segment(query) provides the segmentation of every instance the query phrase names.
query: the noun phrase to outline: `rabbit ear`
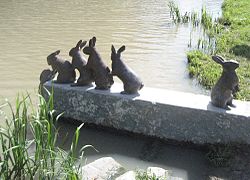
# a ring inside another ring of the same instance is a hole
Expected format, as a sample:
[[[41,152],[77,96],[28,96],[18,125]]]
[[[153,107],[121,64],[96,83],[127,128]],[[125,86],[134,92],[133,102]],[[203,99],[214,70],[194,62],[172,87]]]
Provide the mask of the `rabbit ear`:
[[[218,55],[217,54],[217,58],[218,58],[223,62],[225,62],[224,58]]]
[[[56,53],[54,54],[58,55],[60,52],[60,50],[58,50],[54,52]]]
[[[93,47],[94,47],[96,43],[96,39],[95,35],[92,39]]]
[[[108,68],[110,67],[106,67],[107,72],[110,73],[112,71]]]
[[[225,61],[224,60],[222,57],[218,56],[212,56],[212,59],[216,62],[222,65],[223,65]]]
[[[81,40],[77,43],[76,47],[79,48],[80,48],[80,46],[82,42],[82,40]]]
[[[118,52],[120,53],[124,51],[125,50],[125,46],[123,44],[123,46],[119,48]]]
[[[116,51],[114,46],[112,44],[111,49],[112,53],[116,54]]]
[[[90,39],[89,42],[89,47],[92,47],[92,39]]]
[[[81,46],[80,44],[80,49],[81,49],[86,45],[87,41],[82,41]]]

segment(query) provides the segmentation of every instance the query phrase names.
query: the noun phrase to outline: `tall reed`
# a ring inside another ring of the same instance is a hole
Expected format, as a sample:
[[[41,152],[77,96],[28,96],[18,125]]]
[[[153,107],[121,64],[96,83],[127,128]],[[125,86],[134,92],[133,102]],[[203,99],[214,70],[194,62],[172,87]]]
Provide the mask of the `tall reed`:
[[[178,24],[189,23],[190,25],[190,38],[188,43],[188,47],[192,48],[192,42],[194,39],[192,38],[197,36],[192,36],[193,33],[198,34],[198,37],[198,38],[194,40],[198,42],[194,43],[196,48],[208,54],[214,54],[216,51],[216,35],[217,35],[221,32],[222,26],[219,24],[217,19],[213,19],[212,16],[207,11],[205,7],[202,7],[201,11],[200,13],[196,12],[186,12],[182,14],[179,9],[177,5],[172,1],[170,1],[168,5],[170,9],[170,16],[171,16],[174,23]]]
[[[53,105],[53,94],[49,94],[49,98],[47,102],[40,94],[38,108],[35,110],[29,95],[20,99],[19,96],[16,100],[15,111],[12,106],[9,102],[8,102],[0,107],[1,114],[5,119],[5,126],[0,128],[0,152],[2,152],[0,155],[0,179],[56,179],[60,178],[65,179],[81,179],[81,164],[77,165],[78,157],[77,146],[79,138],[80,130],[83,125],[82,124],[76,129],[74,139],[73,137],[71,147],[68,152],[63,150],[56,146],[56,143],[58,135],[58,131],[56,127],[56,123],[61,115],[62,114],[55,116],[55,111]],[[11,119],[6,115],[3,110],[7,105],[11,110]],[[80,150],[80,160],[82,160],[85,148],[93,146],[87,145]],[[28,131],[32,132],[32,137],[27,136]]]

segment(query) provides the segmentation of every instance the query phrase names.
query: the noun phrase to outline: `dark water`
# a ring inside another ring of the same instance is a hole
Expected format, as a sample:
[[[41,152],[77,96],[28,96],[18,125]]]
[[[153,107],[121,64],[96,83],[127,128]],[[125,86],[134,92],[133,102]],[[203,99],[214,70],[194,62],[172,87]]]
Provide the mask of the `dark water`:
[[[199,180],[204,179],[209,174],[208,169],[208,163],[205,157],[205,153],[196,149],[178,145],[170,145],[157,139],[126,133],[119,133],[116,131],[109,129],[98,128],[84,125],[80,132],[79,145],[79,149],[86,144],[91,144],[99,151],[97,152],[89,147],[85,152],[86,156],[86,162],[88,163],[102,157],[112,157],[128,170],[145,169],[150,166],[154,166],[164,168],[168,170],[172,176],[181,178],[184,180],[190,179],[191,180]],[[74,135],[74,132],[77,126],[70,123],[70,121],[60,121],[58,126],[60,127],[59,136],[60,136],[58,145],[66,150],[70,148],[71,141]]]

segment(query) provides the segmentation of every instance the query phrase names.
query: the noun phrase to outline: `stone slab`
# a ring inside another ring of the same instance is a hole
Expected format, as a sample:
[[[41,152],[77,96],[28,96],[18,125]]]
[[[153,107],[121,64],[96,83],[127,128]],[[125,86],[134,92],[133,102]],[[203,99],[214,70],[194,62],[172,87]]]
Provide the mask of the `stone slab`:
[[[147,174],[152,177],[155,177],[159,179],[165,179],[169,177],[170,176],[168,171],[162,168],[156,167],[148,167],[147,170]]]
[[[119,94],[123,89],[121,84],[115,83],[110,90],[103,91],[101,90],[95,90],[93,86],[81,87],[72,87],[68,84],[55,84],[48,82],[43,85],[51,91],[53,85],[54,97],[54,106],[58,113],[64,112],[64,117],[75,119],[80,121],[114,128],[147,135],[154,136],[165,139],[171,139],[179,141],[188,141],[199,144],[210,143],[228,143],[233,142],[250,144],[250,102],[234,101],[235,108],[228,110],[217,108],[211,105],[209,96],[173,91],[162,89],[145,87],[136,95],[125,95]]]
[[[123,167],[111,157],[102,157],[104,158],[97,159],[97,160],[82,167],[82,173],[83,175],[82,180],[94,180],[92,179],[99,180],[110,180],[114,179],[122,174],[126,172],[125,168]]]
[[[148,167],[146,171],[145,172],[150,179],[165,180],[183,180],[182,178],[178,177],[174,177],[169,174],[168,170],[162,169],[164,168],[156,167]],[[135,177],[138,176],[138,172],[132,171],[128,171],[117,178],[114,180],[131,180],[142,179],[140,178]],[[139,170],[142,172],[144,172],[144,170]]]
[[[147,175],[150,177],[153,177],[159,180],[183,180],[182,178],[178,177],[173,177],[169,171],[165,169],[158,167],[148,167],[146,173],[147,171]]]
[[[136,173],[133,171],[129,171],[127,172],[115,179],[116,180],[136,180]]]

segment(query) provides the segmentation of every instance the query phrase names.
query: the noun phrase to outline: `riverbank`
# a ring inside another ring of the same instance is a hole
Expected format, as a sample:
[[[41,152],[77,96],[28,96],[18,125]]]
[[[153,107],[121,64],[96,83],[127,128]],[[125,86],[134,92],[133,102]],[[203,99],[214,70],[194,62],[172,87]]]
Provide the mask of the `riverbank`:
[[[236,95],[236,99],[248,101],[250,100],[250,38],[250,18],[249,20],[250,14],[249,10],[250,8],[250,1],[246,0],[241,0],[237,1],[231,0],[225,0],[222,6],[222,17],[214,23],[219,23],[220,30],[221,31],[214,36],[216,42],[215,53],[224,57],[227,59],[233,59],[237,60],[241,64],[237,71],[240,81],[240,91]],[[211,56],[204,53],[200,50],[192,50],[187,53],[188,62],[189,62],[188,66],[189,72],[191,77],[197,78],[198,82],[208,89],[211,89],[218,79],[220,75],[222,70],[221,66],[215,63],[211,58]]]

